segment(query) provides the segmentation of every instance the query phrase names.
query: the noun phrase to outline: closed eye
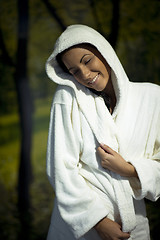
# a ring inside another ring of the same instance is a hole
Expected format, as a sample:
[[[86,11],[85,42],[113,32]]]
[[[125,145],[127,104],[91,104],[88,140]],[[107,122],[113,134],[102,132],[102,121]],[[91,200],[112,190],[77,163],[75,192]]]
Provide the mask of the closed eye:
[[[85,61],[85,65],[89,63],[91,59],[87,59],[89,60]]]
[[[85,61],[85,65],[86,65],[93,59],[91,58]]]

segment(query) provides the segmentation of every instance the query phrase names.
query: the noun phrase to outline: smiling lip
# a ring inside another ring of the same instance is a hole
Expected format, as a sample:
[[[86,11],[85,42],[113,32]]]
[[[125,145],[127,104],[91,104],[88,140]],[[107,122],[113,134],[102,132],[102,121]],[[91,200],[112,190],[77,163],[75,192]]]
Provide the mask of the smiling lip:
[[[93,80],[87,83],[90,85],[91,85],[95,83],[99,76],[99,74],[97,74],[93,79]]]

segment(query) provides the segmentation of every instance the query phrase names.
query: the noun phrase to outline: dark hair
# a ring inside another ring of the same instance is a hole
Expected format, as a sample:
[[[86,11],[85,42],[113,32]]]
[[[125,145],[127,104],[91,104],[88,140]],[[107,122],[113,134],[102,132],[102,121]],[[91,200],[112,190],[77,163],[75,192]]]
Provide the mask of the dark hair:
[[[62,56],[64,52],[59,53],[56,57],[56,59],[59,65],[62,69],[63,71],[70,74],[67,68],[63,62],[62,60]]]

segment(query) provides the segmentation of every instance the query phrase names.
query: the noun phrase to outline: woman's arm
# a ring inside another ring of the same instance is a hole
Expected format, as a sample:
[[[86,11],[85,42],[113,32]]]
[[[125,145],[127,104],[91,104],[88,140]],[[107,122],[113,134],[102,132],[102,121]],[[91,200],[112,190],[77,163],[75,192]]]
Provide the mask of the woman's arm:
[[[80,147],[80,143],[82,139],[81,132],[81,125],[77,108],[73,102],[72,106],[68,104],[68,105],[56,103],[52,108],[48,143],[47,166],[47,173],[50,181],[54,188],[57,199],[58,206],[62,217],[64,221],[68,224],[71,231],[72,231],[76,238],[80,237],[90,230],[98,221],[108,215],[109,211],[104,204],[102,200],[97,193],[90,188],[86,181],[79,173],[79,155],[81,151]]]

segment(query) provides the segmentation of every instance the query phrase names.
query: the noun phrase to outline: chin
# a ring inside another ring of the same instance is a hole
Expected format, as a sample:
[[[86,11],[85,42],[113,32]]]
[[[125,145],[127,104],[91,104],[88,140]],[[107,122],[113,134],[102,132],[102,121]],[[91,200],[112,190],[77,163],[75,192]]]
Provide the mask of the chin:
[[[94,88],[94,90],[99,91],[97,92],[102,92],[105,88],[105,86],[103,87]]]

